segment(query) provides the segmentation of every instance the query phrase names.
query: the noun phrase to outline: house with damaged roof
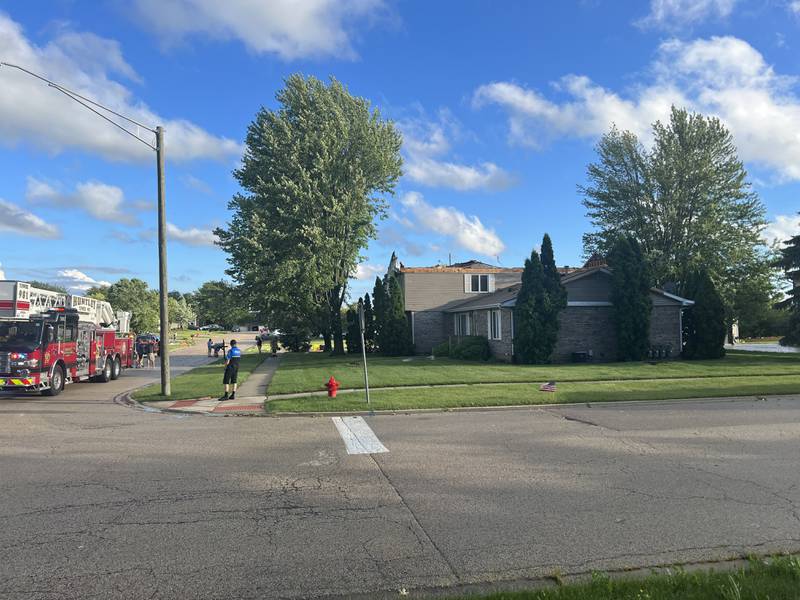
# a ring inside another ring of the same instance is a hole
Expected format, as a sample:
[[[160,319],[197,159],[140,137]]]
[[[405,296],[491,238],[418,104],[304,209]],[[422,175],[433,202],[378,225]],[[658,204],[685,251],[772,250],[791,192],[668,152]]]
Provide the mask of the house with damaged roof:
[[[417,353],[430,353],[437,344],[466,335],[481,335],[487,338],[494,357],[500,360],[512,361],[514,354],[514,310],[523,269],[494,266],[475,260],[455,264],[426,267],[406,267],[393,256],[388,271],[398,279],[403,292],[406,312]],[[567,292],[568,305],[559,315],[560,324],[558,338],[552,357],[553,362],[568,362],[578,357],[599,361],[611,361],[617,358],[617,344],[613,316],[611,271],[604,260],[594,258],[579,268],[560,268],[562,282]],[[682,311],[694,302],[656,288],[651,288],[652,307],[649,343],[675,358],[680,354],[682,338]]]

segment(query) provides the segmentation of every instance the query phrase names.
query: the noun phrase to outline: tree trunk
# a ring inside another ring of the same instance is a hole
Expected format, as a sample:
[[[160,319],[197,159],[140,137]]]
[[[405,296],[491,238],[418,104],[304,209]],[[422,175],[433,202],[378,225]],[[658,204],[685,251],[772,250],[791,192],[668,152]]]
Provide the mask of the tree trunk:
[[[332,348],[331,345],[331,336],[330,331],[326,329],[322,331],[323,343],[324,341],[323,350],[325,352],[330,352]]]
[[[333,354],[338,355],[344,354],[345,350],[341,314],[341,308],[343,301],[343,295],[339,286],[330,291],[328,295],[329,305],[329,325],[333,343]]]
[[[331,331],[333,339],[333,354],[340,355],[345,353],[341,316],[340,309],[333,306],[331,306]]]

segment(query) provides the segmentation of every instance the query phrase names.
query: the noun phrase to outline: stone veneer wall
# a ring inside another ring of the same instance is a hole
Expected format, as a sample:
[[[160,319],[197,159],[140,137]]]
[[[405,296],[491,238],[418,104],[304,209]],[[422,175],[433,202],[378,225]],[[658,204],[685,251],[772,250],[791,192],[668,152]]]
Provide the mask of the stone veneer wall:
[[[413,314],[413,327],[414,334],[415,352],[419,353],[430,354],[433,347],[438,344],[448,339],[448,335],[452,327],[453,315],[445,313],[441,311],[415,311]]]
[[[559,315],[560,326],[558,338],[552,359],[555,363],[571,362],[573,352],[592,351],[594,362],[616,361],[617,353],[617,343],[613,319],[613,308],[608,306],[590,307],[566,307]],[[656,346],[671,346],[673,359],[679,357],[681,345],[680,326],[680,306],[654,306],[651,313],[650,344]],[[417,343],[417,352],[429,352],[432,346],[454,335],[452,314],[429,312],[416,312],[415,317],[415,328]],[[501,324],[502,340],[488,340],[493,355],[496,359],[511,362],[513,358],[512,309],[502,309]],[[473,334],[488,337],[488,310],[473,311]],[[422,335],[426,344],[421,346]],[[424,323],[424,329],[420,329],[420,323]],[[436,314],[442,317],[437,321]]]
[[[662,305],[653,307],[651,315],[650,334],[650,342],[652,346],[671,346],[671,357],[676,358],[679,356],[682,348],[681,319],[681,310],[680,306],[670,306]]]
[[[584,307],[568,307],[559,314],[560,327],[557,341],[551,361],[556,362],[571,362],[573,352],[592,351],[594,361],[612,361],[616,359],[617,351],[617,342],[612,317],[612,307],[604,306]]]

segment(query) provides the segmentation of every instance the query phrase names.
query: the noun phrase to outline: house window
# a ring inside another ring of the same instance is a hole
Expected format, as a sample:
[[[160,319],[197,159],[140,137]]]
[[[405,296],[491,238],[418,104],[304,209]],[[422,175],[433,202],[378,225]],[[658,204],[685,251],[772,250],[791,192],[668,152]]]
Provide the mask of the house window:
[[[476,293],[489,291],[489,275],[471,275],[471,282],[470,291]]]
[[[469,313],[460,313],[455,315],[455,334],[458,336],[463,336],[470,335],[471,328],[470,323],[470,317]]]
[[[489,312],[489,335],[490,339],[497,340],[501,339],[501,310],[493,310]]]

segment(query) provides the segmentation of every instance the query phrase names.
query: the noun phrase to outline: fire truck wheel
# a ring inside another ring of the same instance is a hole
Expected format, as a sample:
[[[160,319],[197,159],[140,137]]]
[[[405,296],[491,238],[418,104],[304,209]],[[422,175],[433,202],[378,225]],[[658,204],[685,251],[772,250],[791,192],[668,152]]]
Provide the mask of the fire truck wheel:
[[[50,382],[50,388],[44,391],[43,394],[47,396],[56,396],[60,394],[64,387],[64,382],[65,380],[63,367],[57,365],[54,369]]]
[[[111,360],[107,358],[104,365],[102,372],[98,375],[97,375],[95,380],[102,383],[106,383],[110,381],[112,377],[112,365]]]
[[[122,368],[121,366],[121,362],[119,357],[115,357],[112,364],[111,371],[110,380],[116,380],[120,377]]]

